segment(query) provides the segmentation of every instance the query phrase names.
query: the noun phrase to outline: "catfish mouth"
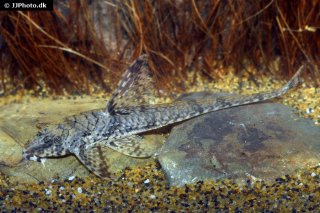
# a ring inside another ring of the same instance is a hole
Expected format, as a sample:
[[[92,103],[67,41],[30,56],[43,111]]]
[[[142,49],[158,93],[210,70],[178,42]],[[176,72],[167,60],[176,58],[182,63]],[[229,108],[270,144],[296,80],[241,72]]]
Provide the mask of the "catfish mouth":
[[[38,158],[37,153],[40,154],[44,144],[37,144],[37,141],[28,141],[28,146],[23,151],[23,157],[24,159],[34,161],[41,162],[41,157],[39,157]]]
[[[41,162],[41,158],[31,153],[27,150],[26,149],[23,153],[23,157],[25,160],[29,160],[34,161]]]
[[[28,147],[23,150],[23,159],[27,160],[38,161],[36,162],[41,162],[40,157],[36,156],[33,150],[34,149],[33,146],[35,146],[31,143],[33,142],[29,143]]]

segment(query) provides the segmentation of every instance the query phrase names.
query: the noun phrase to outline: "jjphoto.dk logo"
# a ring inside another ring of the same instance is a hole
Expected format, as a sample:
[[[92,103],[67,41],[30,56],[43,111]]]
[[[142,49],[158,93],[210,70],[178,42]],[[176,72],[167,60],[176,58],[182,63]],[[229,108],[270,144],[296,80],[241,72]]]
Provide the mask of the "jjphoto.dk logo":
[[[39,9],[37,8],[41,9],[45,9],[47,8],[47,4],[43,2],[38,4],[32,3],[4,3],[4,8],[9,9],[9,8],[14,9]]]
[[[14,0],[14,3],[13,1],[1,2],[0,5],[0,10],[52,10],[53,8],[53,0],[42,0],[38,1],[30,0]]]

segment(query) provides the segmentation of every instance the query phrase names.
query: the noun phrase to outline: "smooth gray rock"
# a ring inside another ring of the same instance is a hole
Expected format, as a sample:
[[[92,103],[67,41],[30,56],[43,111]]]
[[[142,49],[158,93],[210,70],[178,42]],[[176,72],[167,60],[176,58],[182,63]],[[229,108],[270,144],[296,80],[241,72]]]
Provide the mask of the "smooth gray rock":
[[[286,174],[292,174],[297,170],[306,168],[320,162],[320,128],[314,125],[312,121],[299,117],[296,113],[294,109],[280,104],[272,103],[260,103],[226,109],[214,112],[192,119],[174,127],[161,150],[159,151],[158,156],[159,161],[167,176],[171,185],[181,186],[181,185],[207,179],[216,180],[223,178],[231,178],[242,184],[248,177],[263,179],[267,181]],[[201,97],[208,97],[210,93],[194,93],[181,99],[193,99]],[[227,94],[216,94],[210,96],[215,97],[224,96]]]

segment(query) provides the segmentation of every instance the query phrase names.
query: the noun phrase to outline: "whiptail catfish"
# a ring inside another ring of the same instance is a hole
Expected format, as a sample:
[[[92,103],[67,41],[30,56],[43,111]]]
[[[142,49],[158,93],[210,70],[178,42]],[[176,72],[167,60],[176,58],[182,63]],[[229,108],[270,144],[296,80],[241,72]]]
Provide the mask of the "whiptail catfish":
[[[100,177],[104,177],[108,176],[108,164],[105,149],[110,148],[126,155],[141,158],[152,156],[155,150],[148,150],[142,144],[143,136],[138,135],[147,131],[160,128],[174,123],[183,121],[206,113],[237,106],[259,102],[280,96],[284,94],[299,83],[299,77],[304,67],[301,67],[288,83],[281,88],[272,92],[260,93],[247,96],[241,96],[212,99],[201,99],[193,101],[179,101],[167,104],[148,104],[148,95],[153,87],[152,82],[152,78],[146,55],[142,55],[126,70],[123,77],[108,103],[106,109],[85,112],[68,118],[62,123],[50,130],[46,129],[39,132],[24,152],[24,158],[26,159],[39,161],[43,158],[50,157],[55,157],[73,154],[90,170]]]

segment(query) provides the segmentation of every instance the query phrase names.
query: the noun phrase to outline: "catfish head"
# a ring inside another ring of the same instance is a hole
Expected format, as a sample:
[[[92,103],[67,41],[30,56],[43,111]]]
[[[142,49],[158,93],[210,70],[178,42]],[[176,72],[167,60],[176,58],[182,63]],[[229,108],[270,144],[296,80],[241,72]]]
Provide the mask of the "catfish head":
[[[56,157],[65,155],[70,154],[68,148],[65,144],[65,142],[69,134],[69,131],[64,128],[63,129],[63,125],[59,125],[50,130],[46,128],[38,133],[32,141],[24,151],[22,156],[26,159],[30,160],[39,161],[40,163],[40,158],[49,157]]]

